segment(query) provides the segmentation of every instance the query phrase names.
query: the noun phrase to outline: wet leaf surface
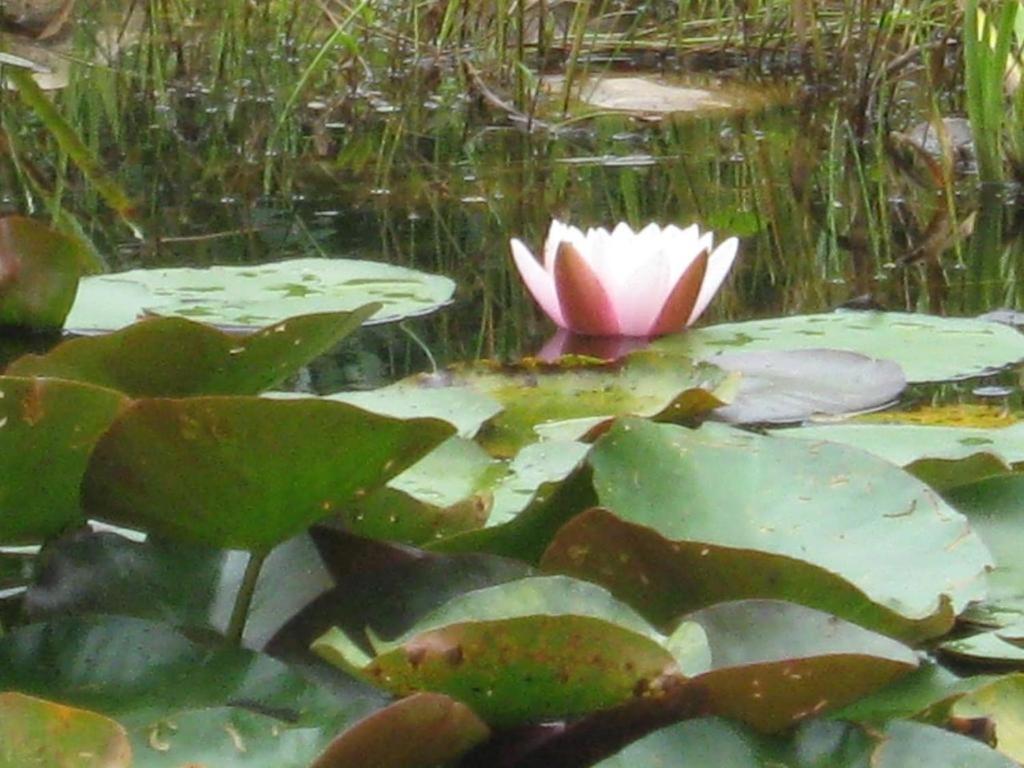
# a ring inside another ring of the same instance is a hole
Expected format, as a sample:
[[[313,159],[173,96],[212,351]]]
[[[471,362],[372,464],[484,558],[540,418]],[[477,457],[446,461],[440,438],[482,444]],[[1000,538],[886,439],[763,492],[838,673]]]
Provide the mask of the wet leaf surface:
[[[855,353],[823,349],[786,350],[726,353],[716,356],[715,365],[729,372],[742,374],[738,391],[729,405],[716,409],[715,418],[736,424],[769,423],[778,424],[802,421],[815,416],[833,416],[873,410],[894,402],[907,384],[900,366],[890,361],[872,359]]]
[[[127,401],[120,393],[90,385],[60,380],[0,377],[0,543],[13,543],[38,540],[58,533],[83,521],[79,489],[92,449]]]
[[[369,413],[345,404],[313,399],[285,400],[239,397],[202,397],[179,400],[159,399],[134,401],[120,416],[96,447],[82,486],[86,507],[93,516],[212,546],[265,551],[339,509],[343,503],[378,486],[420,458],[454,432],[450,424],[430,419],[401,421]]]
[[[332,742],[313,763],[311,768],[361,768],[370,764],[376,768],[414,768],[449,764],[488,736],[490,730],[468,707],[446,696],[421,692],[401,700],[371,715],[354,725]]]
[[[86,267],[88,256],[81,243],[44,225],[38,221],[19,216],[0,217],[0,326],[11,326],[34,330],[60,328],[72,306],[78,288],[79,276]]]
[[[141,269],[83,278],[65,327],[79,332],[117,330],[149,314],[184,317],[222,327],[252,329],[274,324],[295,316],[331,312],[350,312],[373,301],[383,306],[368,322],[374,323],[392,322],[406,317],[429,313],[449,302],[456,286],[450,279],[398,266],[359,260],[305,258],[251,266],[217,266],[206,268]]]
[[[114,721],[93,712],[74,708],[17,693],[0,693],[0,765],[14,767],[74,765],[78,768],[130,768],[132,764],[132,751],[125,730]]]
[[[974,319],[944,318],[920,314],[865,311],[842,311],[834,313],[806,315],[710,326],[667,337],[654,343],[651,348],[713,362],[718,354],[756,350],[835,349],[856,352],[872,358],[892,360],[901,366],[908,382],[943,381],[980,375],[1024,359],[1024,335],[1006,326]]]
[[[134,397],[173,397],[226,394],[253,395],[280,383],[313,359],[326,352],[361,325],[380,305],[369,305],[354,311],[295,317],[247,335],[229,334],[209,326],[182,318],[148,318],[112,334],[74,339],[63,343],[45,355],[30,355],[17,360],[8,368],[7,375],[55,377],[87,382],[121,391]]]
[[[611,568],[626,581],[614,587],[617,593],[659,621],[731,597],[772,597],[797,601],[909,640],[941,634],[951,626],[953,615],[984,592],[983,575],[991,558],[982,542],[968,527],[967,520],[924,485],[897,468],[870,455],[839,446],[755,435],[712,423],[695,430],[628,419],[617,424],[589,454],[599,501],[621,520],[653,531],[670,546],[654,541],[659,558],[653,568],[632,571],[611,566],[611,555],[592,549],[576,550],[580,571],[574,570],[570,548],[563,545],[558,566],[602,581],[602,569]],[[673,582],[687,567],[700,570],[713,549],[729,576],[705,581],[710,595],[675,589]],[[779,576],[764,583],[755,575],[736,580],[736,570],[743,561],[743,550],[749,550],[759,565],[771,563]],[[601,537],[615,546],[614,558],[644,566],[644,553],[623,551],[624,542]],[[841,591],[823,587],[823,570],[850,585]],[[694,561],[681,567],[684,552],[673,553],[671,543],[683,544]],[[659,568],[664,581],[649,583]],[[914,568],[915,579],[905,578],[907,567]],[[734,582],[740,594],[728,595]],[[651,539],[640,532],[640,542]]]
[[[316,642],[314,649],[330,661],[400,695],[422,690],[445,693],[463,702],[491,724],[509,724],[583,713],[623,703],[691,664],[698,664],[705,651],[701,632],[690,636],[670,653],[669,641],[597,586],[561,577],[536,577],[464,594],[421,620],[413,629],[393,641],[382,642],[371,635],[375,657],[366,656],[344,633],[333,629]]]
[[[983,718],[994,725],[995,748],[1002,753],[1019,763],[1024,762],[1024,675],[1014,673],[981,686],[954,702],[950,713],[955,717],[971,719]]]

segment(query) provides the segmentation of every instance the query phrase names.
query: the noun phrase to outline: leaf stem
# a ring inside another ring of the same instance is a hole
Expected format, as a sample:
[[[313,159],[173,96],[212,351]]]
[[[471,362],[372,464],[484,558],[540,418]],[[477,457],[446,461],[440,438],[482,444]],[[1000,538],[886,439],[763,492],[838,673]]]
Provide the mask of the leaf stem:
[[[251,552],[249,557],[235,601],[226,634],[226,638],[232,645],[241,645],[244,630],[258,579],[266,554],[261,552]]]

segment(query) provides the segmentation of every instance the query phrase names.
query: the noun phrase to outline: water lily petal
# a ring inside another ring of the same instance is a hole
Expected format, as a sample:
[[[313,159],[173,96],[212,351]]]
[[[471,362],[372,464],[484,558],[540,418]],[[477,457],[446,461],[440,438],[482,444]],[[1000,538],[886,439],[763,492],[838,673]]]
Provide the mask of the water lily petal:
[[[738,243],[737,238],[729,238],[718,246],[710,256],[704,280],[692,312],[686,326],[692,325],[704,311],[720,287],[731,267],[737,253]]]
[[[564,241],[558,247],[554,269],[554,282],[565,326],[578,333],[592,335],[616,335],[620,333],[616,312],[611,300],[600,279],[577,248],[571,243]]]
[[[577,228],[563,223],[556,219],[552,219],[544,246],[543,259],[544,270],[553,275],[554,269],[554,263],[558,247],[561,242],[566,241],[573,243],[578,248],[582,248],[586,240],[584,234]]]
[[[654,323],[648,328],[647,335],[656,336],[681,330],[689,325],[691,316],[705,280],[709,264],[709,251],[706,247],[698,253],[673,286]]]
[[[513,238],[510,242],[511,249],[514,261],[522,278],[533,297],[549,317],[557,324],[562,327],[567,327],[560,306],[555,287],[553,275],[539,264],[527,247],[519,240]]]

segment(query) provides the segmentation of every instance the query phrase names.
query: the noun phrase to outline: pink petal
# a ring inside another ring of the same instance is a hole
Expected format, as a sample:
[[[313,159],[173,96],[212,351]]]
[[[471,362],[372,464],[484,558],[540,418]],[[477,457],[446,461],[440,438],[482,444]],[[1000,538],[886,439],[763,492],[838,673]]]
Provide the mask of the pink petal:
[[[589,335],[618,335],[620,331],[614,307],[600,280],[577,248],[569,242],[564,242],[559,245],[555,259],[554,276],[555,287],[566,327],[577,333]]]
[[[676,282],[665,301],[655,322],[649,327],[648,335],[655,336],[678,331],[687,326],[704,281],[709,263],[708,249],[704,249],[692,261]]]
[[[711,300],[717,292],[729,271],[737,254],[738,242],[736,238],[730,238],[718,246],[710,256],[705,277],[695,304],[686,325],[692,325],[706,309]]]
[[[556,291],[553,276],[543,269],[523,243],[517,239],[512,239],[510,243],[513,259],[525,284],[534,298],[548,316],[557,324],[562,327],[566,327]]]

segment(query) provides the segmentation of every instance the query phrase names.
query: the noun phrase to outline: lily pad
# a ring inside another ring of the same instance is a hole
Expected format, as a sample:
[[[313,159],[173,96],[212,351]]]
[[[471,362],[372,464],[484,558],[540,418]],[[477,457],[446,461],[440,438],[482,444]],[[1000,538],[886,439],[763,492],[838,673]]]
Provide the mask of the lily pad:
[[[715,719],[702,719],[671,726],[656,732],[634,743],[618,754],[598,764],[598,768],[639,768],[664,765],[676,768],[765,768],[822,768],[905,768],[918,765],[933,768],[1013,768],[1014,762],[978,741],[929,725],[911,722],[893,722],[882,728],[864,728],[851,724],[814,721],[801,728],[788,740],[770,739],[752,733],[735,724]]]
[[[45,355],[29,355],[18,359],[8,368],[7,375],[56,377],[87,382],[118,390],[135,397],[179,397],[191,395],[256,394],[281,382],[311,360],[326,352],[357,328],[380,307],[377,303],[351,311],[294,317],[245,336],[226,333],[204,324],[176,317],[145,319],[113,334],[75,339],[64,342]]]
[[[833,416],[873,410],[894,402],[907,384],[901,368],[893,361],[872,359],[852,352],[824,349],[776,350],[724,353],[715,357],[715,365],[729,372],[741,374],[739,388],[731,403],[715,410],[715,417],[734,424],[798,422],[816,416]]]
[[[697,622],[704,630],[711,653],[711,669],[695,677],[692,683],[707,690],[711,712],[745,722],[763,732],[778,732],[798,721],[845,704],[882,687],[917,667],[917,656],[904,645],[823,612],[776,600],[750,600],[719,604],[689,615],[686,619]]]
[[[595,585],[562,577],[532,577],[461,595],[419,622],[413,629],[393,641],[384,642],[369,634],[376,656],[368,656],[343,632],[333,629],[314,644],[314,650],[336,665],[400,695],[422,690],[442,692],[461,700],[491,724],[510,724],[583,713],[623,703],[664,676],[674,677],[703,663],[707,653],[702,633],[685,623],[672,639],[660,635],[629,609]]]
[[[0,766],[56,766],[73,765],[79,768],[129,768],[132,764],[132,751],[125,730],[117,723],[99,714],[12,692],[0,693]]]
[[[952,380],[982,375],[1024,359],[1024,335],[1004,325],[974,319],[944,318],[921,314],[856,311],[841,311],[832,313],[787,317],[711,326],[664,338],[651,345],[654,349],[713,362],[719,354],[742,351],[812,349],[824,348],[846,350],[877,359],[889,359],[900,365],[909,383]]]
[[[1024,497],[1024,474],[1007,474],[952,488],[946,492],[946,499],[968,517],[972,527],[987,545],[994,557],[994,567],[988,577],[989,587],[982,603],[982,608],[1009,616],[1024,617],[1024,563],[1020,557],[1024,547],[1024,507],[1021,502]]]
[[[980,687],[953,703],[951,714],[956,717],[969,718],[984,718],[993,723],[995,727],[995,748],[1002,753],[1019,763],[1024,762],[1024,674],[1007,675]]]
[[[451,383],[484,393],[500,403],[505,409],[488,423],[478,439],[493,455],[508,457],[539,438],[538,431],[559,422],[582,420],[579,434],[558,432],[561,439],[576,439],[594,427],[593,417],[606,421],[619,416],[634,415],[666,420],[687,420],[703,414],[723,404],[712,392],[725,381],[725,374],[713,366],[696,364],[675,356],[652,353],[645,350],[631,354],[625,361],[607,363],[585,358],[566,357],[553,365],[530,360],[515,366],[484,363],[452,369],[448,374]]]
[[[83,483],[84,503],[91,516],[212,546],[264,552],[337,510],[353,497],[371,491],[422,457],[454,431],[450,425],[433,419],[398,420],[366,412],[349,405],[315,399],[279,400],[255,397],[202,397],[181,399],[137,400],[126,408],[95,447]]]
[[[371,765],[375,768],[414,768],[448,764],[488,737],[489,729],[468,707],[443,695],[428,693],[412,695],[368,716],[335,739],[309,768],[362,768]]]
[[[126,403],[126,398],[119,393],[91,385],[61,380],[0,377],[0,543],[32,542],[51,536],[82,521],[79,489],[92,449]]]
[[[109,331],[122,328],[147,315],[174,315],[228,328],[252,329],[278,323],[294,316],[354,310],[373,301],[383,306],[367,323],[383,323],[432,312],[450,301],[455,287],[450,279],[398,266],[358,260],[306,258],[249,266],[218,266],[202,268],[143,269],[83,278],[75,301],[64,325],[75,332]]]
[[[713,423],[696,430],[627,419],[616,424],[589,454],[599,501],[623,521],[651,529],[657,546],[645,547],[637,537],[600,537],[601,546],[571,548],[571,538],[562,543],[558,567],[610,585],[614,592],[659,622],[720,600],[759,597],[785,599],[802,603],[902,638],[919,639],[948,631],[957,612],[984,594],[984,575],[991,558],[982,542],[970,529],[966,519],[920,482],[895,467],[868,454],[840,446],[756,435]],[[690,589],[680,589],[677,580],[689,570]],[[761,579],[755,568],[769,566],[772,576]],[[915,579],[906,579],[908,567],[914,569]],[[848,584],[836,589],[838,579]]]
[[[0,326],[12,326],[35,330],[60,328],[69,312],[75,299],[81,273],[89,256],[81,243],[34,220],[18,216],[0,217]]]

